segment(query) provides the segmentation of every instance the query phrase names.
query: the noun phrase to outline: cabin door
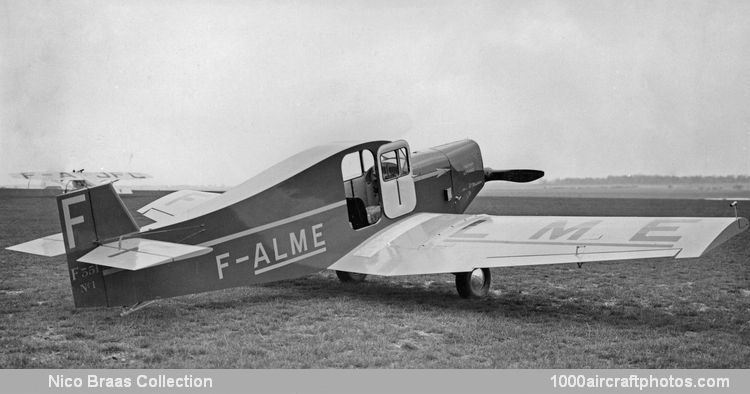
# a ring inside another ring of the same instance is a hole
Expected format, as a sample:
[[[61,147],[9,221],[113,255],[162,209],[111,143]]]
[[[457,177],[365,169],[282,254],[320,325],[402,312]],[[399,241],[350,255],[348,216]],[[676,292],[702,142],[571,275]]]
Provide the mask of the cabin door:
[[[406,141],[401,140],[383,145],[378,149],[377,160],[382,202],[385,215],[389,218],[393,219],[413,211],[416,206],[416,197],[414,181],[412,176],[410,152],[409,147]]]

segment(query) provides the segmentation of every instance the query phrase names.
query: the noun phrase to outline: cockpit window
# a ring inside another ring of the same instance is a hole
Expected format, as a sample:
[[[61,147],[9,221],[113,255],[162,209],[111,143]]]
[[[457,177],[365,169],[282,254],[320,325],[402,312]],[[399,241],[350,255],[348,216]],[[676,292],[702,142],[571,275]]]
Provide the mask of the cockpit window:
[[[393,150],[382,154],[380,159],[381,165],[382,177],[384,181],[386,181],[400,177],[399,176],[399,172],[397,151]]]
[[[360,152],[353,152],[344,156],[341,164],[342,174],[343,180],[349,180],[361,176],[363,172],[362,168],[362,164],[360,158]]]
[[[344,181],[350,180],[361,176],[374,166],[374,157],[371,151],[367,150],[363,150],[350,153],[343,157],[341,164],[342,177]]]
[[[382,172],[384,181],[398,178],[409,174],[410,172],[407,153],[405,146],[396,150],[383,153],[380,159]]]
[[[355,230],[377,223],[381,216],[380,193],[380,187],[373,153],[369,150],[365,149],[345,155],[342,159],[341,165],[342,177],[350,226]],[[394,158],[394,169],[397,162]]]
[[[399,176],[404,176],[409,174],[409,168],[408,157],[405,146],[401,148],[399,148],[398,152],[399,172]]]

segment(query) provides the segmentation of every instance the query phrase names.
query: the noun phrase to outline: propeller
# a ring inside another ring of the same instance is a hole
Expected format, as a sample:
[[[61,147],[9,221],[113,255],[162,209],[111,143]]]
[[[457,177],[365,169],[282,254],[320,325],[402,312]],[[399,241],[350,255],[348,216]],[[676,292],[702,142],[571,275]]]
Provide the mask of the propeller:
[[[490,168],[484,168],[485,182],[492,181],[506,181],[520,183],[530,182],[538,179],[544,176],[544,171],[529,169],[494,170]]]

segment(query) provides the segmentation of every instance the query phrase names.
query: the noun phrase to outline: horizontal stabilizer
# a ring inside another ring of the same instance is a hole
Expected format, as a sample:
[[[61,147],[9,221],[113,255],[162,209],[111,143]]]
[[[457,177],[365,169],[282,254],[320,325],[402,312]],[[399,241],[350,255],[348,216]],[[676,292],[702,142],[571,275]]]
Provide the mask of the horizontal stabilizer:
[[[65,254],[65,249],[62,232],[56,234],[47,236],[20,244],[5,248],[8,250],[51,257],[57,256]]]
[[[169,194],[154,201],[137,210],[140,213],[152,220],[157,222],[173,218],[200,204],[214,198],[220,194],[216,193],[189,190],[181,190]]]
[[[76,261],[127,270],[139,270],[163,264],[174,262],[209,253],[213,248],[136,238],[132,238],[101,245]]]

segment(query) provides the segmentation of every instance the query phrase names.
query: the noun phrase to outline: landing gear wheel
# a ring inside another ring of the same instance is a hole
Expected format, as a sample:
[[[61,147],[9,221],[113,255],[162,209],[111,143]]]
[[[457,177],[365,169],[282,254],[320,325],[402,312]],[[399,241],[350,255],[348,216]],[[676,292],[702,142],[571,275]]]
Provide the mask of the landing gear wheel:
[[[358,283],[364,281],[367,275],[366,274],[356,273],[344,271],[339,271],[335,271],[338,278],[341,282],[354,283]]]
[[[456,277],[455,280],[458,293],[463,298],[480,298],[484,297],[488,294],[491,282],[491,276],[489,268],[477,268],[470,272],[466,272],[456,273]]]

